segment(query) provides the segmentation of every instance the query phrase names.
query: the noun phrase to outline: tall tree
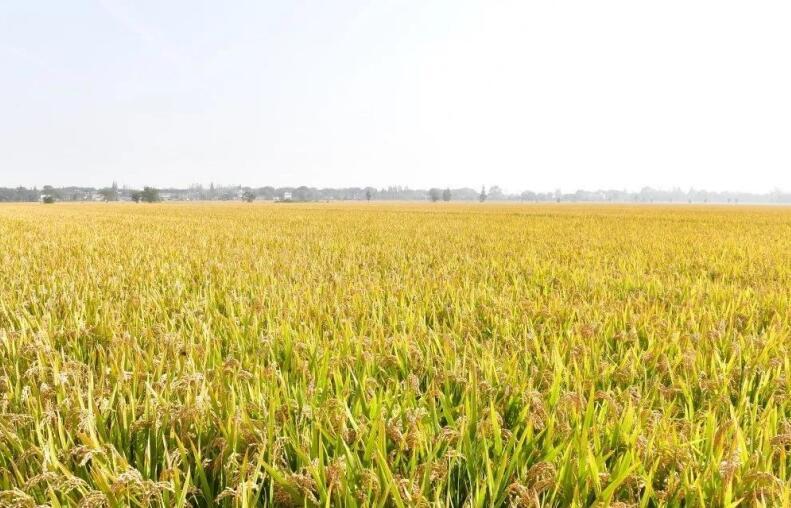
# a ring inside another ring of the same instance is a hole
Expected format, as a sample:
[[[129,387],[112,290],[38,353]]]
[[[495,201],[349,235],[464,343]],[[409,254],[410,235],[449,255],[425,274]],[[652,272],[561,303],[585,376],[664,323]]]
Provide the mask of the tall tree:
[[[157,202],[161,200],[158,189],[151,187],[144,187],[144,190],[142,191],[140,199],[144,202],[151,203]]]
[[[118,201],[119,197],[118,188],[116,182],[113,182],[112,186],[108,188],[100,189],[99,193],[106,202],[114,201]]]

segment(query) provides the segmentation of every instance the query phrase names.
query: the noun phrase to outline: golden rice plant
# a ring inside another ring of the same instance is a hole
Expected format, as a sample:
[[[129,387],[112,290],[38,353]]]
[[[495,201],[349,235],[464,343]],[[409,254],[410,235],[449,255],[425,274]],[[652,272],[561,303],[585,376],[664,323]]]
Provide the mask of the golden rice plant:
[[[164,204],[3,205],[0,209],[0,507],[255,506],[791,506],[791,212],[788,208],[409,204]]]

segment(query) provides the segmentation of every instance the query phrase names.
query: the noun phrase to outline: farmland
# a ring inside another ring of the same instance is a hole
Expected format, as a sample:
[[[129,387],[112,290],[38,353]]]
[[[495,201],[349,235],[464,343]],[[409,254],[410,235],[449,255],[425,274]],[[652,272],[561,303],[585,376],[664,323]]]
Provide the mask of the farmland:
[[[767,207],[397,204],[121,204],[0,205],[0,506],[469,506],[720,506],[791,503],[791,208]]]

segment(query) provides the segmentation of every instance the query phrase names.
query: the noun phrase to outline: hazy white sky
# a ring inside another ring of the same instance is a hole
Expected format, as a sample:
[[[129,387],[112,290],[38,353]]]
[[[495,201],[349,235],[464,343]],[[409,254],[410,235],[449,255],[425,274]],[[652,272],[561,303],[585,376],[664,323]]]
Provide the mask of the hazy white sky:
[[[462,186],[499,185],[511,191],[592,188],[688,187],[752,191],[791,190],[791,5],[787,0],[540,1],[464,0],[363,1],[3,0],[0,11],[0,186],[77,184],[103,186],[114,180],[130,185],[185,186],[194,183],[337,186],[358,185]]]

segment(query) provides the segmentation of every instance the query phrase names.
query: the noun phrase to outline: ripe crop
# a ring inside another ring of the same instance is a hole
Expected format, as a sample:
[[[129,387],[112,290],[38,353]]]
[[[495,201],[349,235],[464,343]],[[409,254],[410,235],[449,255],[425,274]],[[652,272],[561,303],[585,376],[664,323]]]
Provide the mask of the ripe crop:
[[[791,212],[788,208],[409,204],[133,204],[104,205],[0,206],[0,506],[448,506],[714,506],[791,505]]]

